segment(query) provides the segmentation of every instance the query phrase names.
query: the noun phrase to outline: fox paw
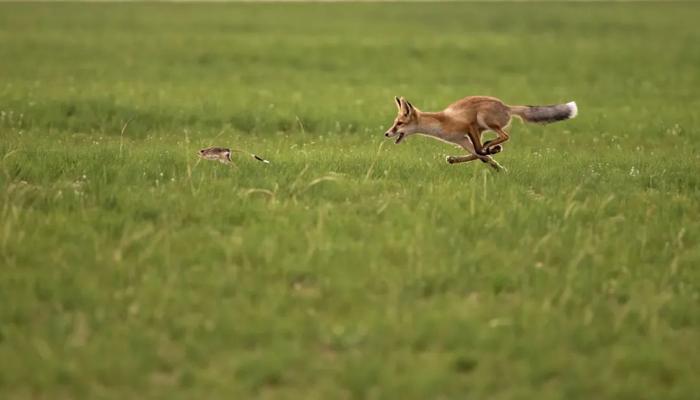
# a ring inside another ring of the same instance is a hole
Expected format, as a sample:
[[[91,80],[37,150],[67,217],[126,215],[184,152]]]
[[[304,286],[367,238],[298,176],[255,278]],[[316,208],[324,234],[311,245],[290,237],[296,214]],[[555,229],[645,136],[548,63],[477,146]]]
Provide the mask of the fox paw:
[[[502,150],[503,149],[501,145],[496,145],[488,149],[488,153],[492,155],[495,154],[500,153]]]
[[[446,158],[446,162],[450,164],[453,164],[455,161],[455,157],[453,156],[447,156]]]

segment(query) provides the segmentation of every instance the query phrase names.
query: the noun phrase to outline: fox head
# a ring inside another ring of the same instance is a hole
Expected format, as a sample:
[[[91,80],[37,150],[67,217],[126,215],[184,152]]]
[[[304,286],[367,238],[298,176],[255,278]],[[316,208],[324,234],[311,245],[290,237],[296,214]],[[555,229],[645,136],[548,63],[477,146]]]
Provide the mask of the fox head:
[[[407,136],[417,132],[418,128],[418,113],[412,104],[402,97],[395,97],[395,101],[398,109],[398,114],[393,123],[390,129],[385,132],[385,137],[393,137],[398,136],[395,142],[397,144],[399,143]]]

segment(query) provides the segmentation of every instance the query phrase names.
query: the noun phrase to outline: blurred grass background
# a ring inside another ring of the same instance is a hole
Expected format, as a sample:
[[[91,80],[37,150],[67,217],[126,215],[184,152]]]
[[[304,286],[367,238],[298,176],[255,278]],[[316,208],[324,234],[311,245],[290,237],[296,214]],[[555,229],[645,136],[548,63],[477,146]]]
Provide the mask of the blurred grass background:
[[[0,4],[0,398],[302,398],[681,399],[698,398],[700,280],[698,110],[700,8],[693,3],[206,4]],[[397,147],[382,138],[395,113],[393,95],[404,95],[422,110],[436,110],[465,95],[495,95],[510,104],[545,104],[576,100],[581,113],[577,119],[544,127],[513,123],[511,140],[497,157],[511,172],[495,175],[479,164],[447,166],[443,156],[461,151],[418,136]],[[269,167],[241,157],[232,168],[215,163],[196,163],[195,150],[208,145],[243,147],[272,160]]]

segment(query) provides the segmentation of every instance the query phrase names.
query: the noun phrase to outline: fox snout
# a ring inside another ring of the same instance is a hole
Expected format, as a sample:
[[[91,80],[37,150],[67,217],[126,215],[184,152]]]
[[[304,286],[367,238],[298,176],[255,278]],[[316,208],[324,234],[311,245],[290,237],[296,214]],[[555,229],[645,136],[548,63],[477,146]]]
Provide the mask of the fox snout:
[[[395,142],[396,144],[400,143],[403,139],[405,135],[405,133],[400,131],[396,128],[395,127],[385,132],[385,137],[390,138],[398,135],[398,136]]]

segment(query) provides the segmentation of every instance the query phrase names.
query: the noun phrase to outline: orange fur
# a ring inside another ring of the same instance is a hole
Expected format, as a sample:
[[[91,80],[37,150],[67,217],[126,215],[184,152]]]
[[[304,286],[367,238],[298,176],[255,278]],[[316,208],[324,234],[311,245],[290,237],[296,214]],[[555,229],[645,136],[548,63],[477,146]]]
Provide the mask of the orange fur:
[[[395,143],[400,143],[404,138],[413,134],[424,135],[459,146],[470,152],[472,156],[447,158],[450,163],[463,162],[479,159],[496,169],[503,168],[489,156],[502,150],[501,144],[509,139],[509,134],[504,130],[510,125],[513,115],[526,121],[547,123],[575,117],[577,112],[576,104],[572,102],[565,104],[549,106],[508,106],[497,98],[484,96],[471,96],[458,100],[440,112],[422,112],[401,96],[395,98],[398,114],[389,130],[384,135],[388,137],[398,137]],[[489,130],[498,134],[497,138],[482,144],[482,134]]]

